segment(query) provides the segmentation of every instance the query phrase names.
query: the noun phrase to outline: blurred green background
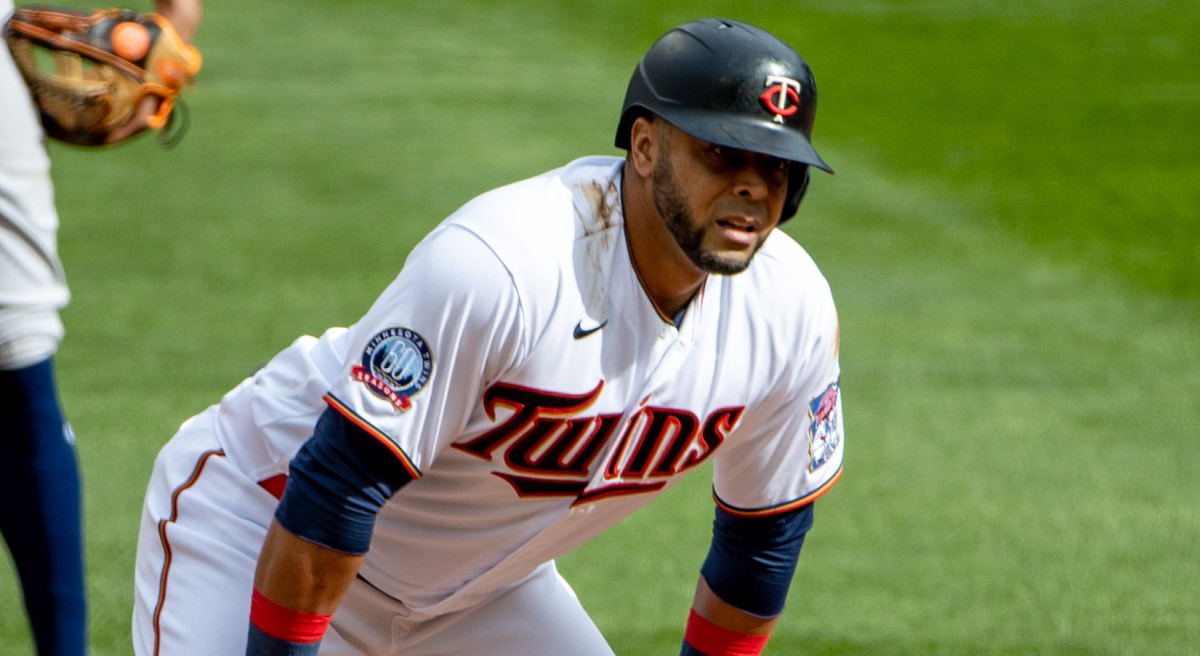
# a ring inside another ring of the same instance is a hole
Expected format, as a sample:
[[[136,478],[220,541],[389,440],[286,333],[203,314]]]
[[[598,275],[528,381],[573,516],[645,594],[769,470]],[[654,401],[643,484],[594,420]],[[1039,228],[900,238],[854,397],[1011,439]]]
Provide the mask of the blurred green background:
[[[296,336],[355,321],[399,269],[413,243],[453,209],[481,191],[590,154],[608,154],[625,84],[638,57],[663,30],[693,18],[716,15],[756,22],[794,44],[814,68],[821,96],[815,143],[838,174],[818,177],[789,231],[809,249],[832,283],[842,319],[847,458],[843,480],[820,503],[785,615],[767,654],[1139,656],[1196,654],[1200,644],[1200,242],[1200,74],[1200,14],[1194,2],[1069,0],[649,1],[416,0],[409,2],[209,2],[197,40],[206,60],[189,103],[191,128],[176,149],[162,149],[150,137],[100,153],[51,145],[62,225],[59,241],[74,294],[58,364],[65,408],[78,436],[85,485],[93,654],[128,655],[133,557],[141,499],[155,453],[185,418],[204,408]],[[561,566],[619,655],[676,654],[712,512],[704,472],[562,562]],[[10,567],[0,569],[0,655],[32,654]]]

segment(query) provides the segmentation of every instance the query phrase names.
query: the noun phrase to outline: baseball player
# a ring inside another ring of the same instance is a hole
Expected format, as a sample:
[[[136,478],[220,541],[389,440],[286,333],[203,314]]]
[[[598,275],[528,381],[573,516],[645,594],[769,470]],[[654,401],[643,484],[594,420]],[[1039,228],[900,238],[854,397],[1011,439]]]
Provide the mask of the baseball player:
[[[216,404],[186,422],[158,456],[147,493],[138,545],[133,633],[136,655],[219,655],[612,655],[610,648],[555,567],[554,559],[588,541],[711,460],[716,511],[711,549],[702,566],[680,653],[713,656],[760,653],[781,613],[816,500],[840,478],[843,450],[837,318],[828,284],[803,248],[775,227],[796,212],[813,167],[830,170],[810,144],[817,95],[809,67],[793,49],[761,29],[731,20],[699,20],[669,31],[650,48],[632,74],[615,140],[627,157],[590,157],[484,194],[455,212],[415,247],[395,280],[356,324],[297,340]]]
[[[0,528],[17,570],[36,647],[40,655],[72,656],[87,653],[86,610],[79,473],[72,434],[60,408],[52,359],[64,332],[58,311],[68,303],[69,293],[55,243],[58,221],[43,132],[33,100],[7,48],[0,44],[0,450],[0,499]],[[193,0],[159,0],[156,7],[190,36],[199,21],[199,4]],[[148,99],[139,115],[112,137],[118,141],[144,129],[155,108]],[[0,25],[5,23],[14,10],[12,0],[0,0]]]

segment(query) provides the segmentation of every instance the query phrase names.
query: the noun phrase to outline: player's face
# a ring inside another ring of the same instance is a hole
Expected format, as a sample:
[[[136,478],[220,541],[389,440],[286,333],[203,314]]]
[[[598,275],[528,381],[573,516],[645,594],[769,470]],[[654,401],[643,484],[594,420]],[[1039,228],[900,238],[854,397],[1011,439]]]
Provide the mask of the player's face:
[[[788,187],[789,162],[760,154],[719,146],[693,137],[664,121],[656,121],[662,137],[653,172],[655,206],[678,245],[695,266],[706,273],[733,274],[743,271],[779,221]]]

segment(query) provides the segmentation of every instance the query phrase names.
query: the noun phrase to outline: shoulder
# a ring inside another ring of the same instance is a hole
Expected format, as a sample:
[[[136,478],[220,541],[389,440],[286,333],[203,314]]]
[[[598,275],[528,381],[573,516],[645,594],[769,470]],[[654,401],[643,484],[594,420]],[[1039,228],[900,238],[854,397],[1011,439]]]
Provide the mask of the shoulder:
[[[523,236],[542,235],[547,228],[552,230],[552,234],[573,234],[578,215],[591,213],[588,201],[598,193],[617,186],[619,182],[621,160],[616,157],[584,157],[556,169],[482,193],[468,202],[449,217],[446,222],[459,224],[493,240],[502,241],[504,236]]]
[[[619,195],[620,159],[612,157],[590,157],[576,160],[564,166],[490,190],[468,201],[438,225],[414,250],[444,249],[443,243],[452,243],[456,249],[473,251],[472,256],[487,251],[514,273],[531,263],[542,264],[569,257],[574,241],[592,230],[599,217],[606,217],[615,225],[620,214]],[[468,248],[463,239],[477,242],[473,248]]]
[[[834,312],[833,294],[827,279],[809,253],[789,235],[777,229],[770,236],[745,273],[746,293],[753,296],[754,300],[777,307],[787,312],[804,311],[806,315]]]
[[[457,232],[470,234],[514,273],[533,265],[546,265],[569,254],[573,243],[581,231],[581,222],[585,213],[583,199],[589,188],[601,186],[610,179],[616,162],[615,158],[585,158],[535,176],[493,189],[471,199],[443,221],[424,241],[428,242],[442,240]]]
[[[778,381],[784,378],[801,382],[818,370],[823,371],[836,361],[840,345],[840,329],[838,316],[830,284],[810,255],[791,237],[776,230],[743,273],[721,279],[721,304],[726,330],[753,355],[748,356],[751,361],[760,362],[772,373],[767,377]]]
[[[571,284],[576,273],[576,261],[581,250],[587,250],[586,242],[598,241],[596,236],[616,234],[621,226],[620,193],[621,158],[590,157],[576,160],[562,167],[487,192],[471,200],[445,220],[426,241],[461,241],[463,233],[478,241],[472,257],[488,257],[500,265],[523,297],[530,302],[535,297],[554,297],[558,288]]]
[[[586,158],[531,178],[500,187],[476,197],[444,220],[414,248],[396,280],[376,305],[451,309],[480,326],[495,324],[497,313],[511,312],[527,339],[533,341],[569,297],[578,296],[576,257],[599,214],[595,198],[619,199],[619,193],[597,194],[594,190],[617,184],[621,160],[614,158]]]

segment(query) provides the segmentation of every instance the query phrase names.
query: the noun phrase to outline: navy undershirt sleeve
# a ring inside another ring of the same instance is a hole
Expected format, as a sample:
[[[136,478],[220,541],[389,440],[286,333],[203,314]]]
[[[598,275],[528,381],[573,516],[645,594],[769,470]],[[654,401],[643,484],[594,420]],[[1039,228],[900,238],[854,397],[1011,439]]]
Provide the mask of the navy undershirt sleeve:
[[[245,656],[317,656],[320,646],[320,642],[304,643],[289,642],[269,635],[251,623],[249,627],[247,645]]]
[[[748,613],[765,618],[775,617],[782,613],[803,542],[813,522],[813,509],[810,503],[796,509],[775,515],[749,517],[737,515],[718,507],[714,521],[712,542],[701,572],[710,589],[725,602]]]
[[[284,493],[275,514],[276,520],[291,533],[316,544],[347,554],[360,555],[368,551],[377,513],[385,502],[413,478],[393,453],[374,437],[330,407],[319,418],[312,438],[307,441],[292,460]]]

